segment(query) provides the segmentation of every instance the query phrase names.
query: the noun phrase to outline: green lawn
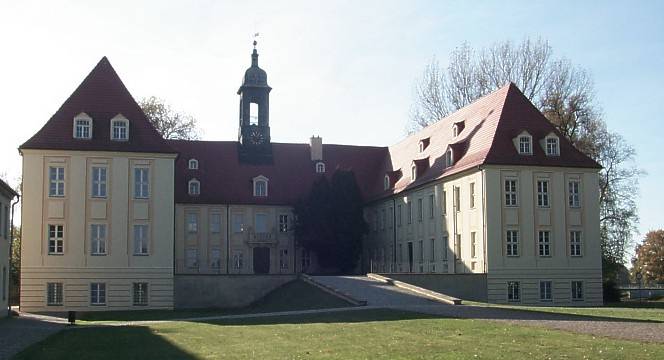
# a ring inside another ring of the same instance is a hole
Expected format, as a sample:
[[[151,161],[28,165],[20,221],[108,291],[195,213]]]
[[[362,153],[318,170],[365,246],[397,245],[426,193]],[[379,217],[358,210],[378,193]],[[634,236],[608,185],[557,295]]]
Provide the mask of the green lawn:
[[[664,322],[664,303],[660,302],[625,302],[608,304],[602,307],[548,307],[520,306],[489,304],[465,301],[465,304],[482,306],[497,307],[513,310],[533,311],[555,313],[578,315],[594,317],[612,318],[630,320],[638,320],[658,322]]]
[[[300,280],[296,280],[281,286],[256,303],[244,308],[230,309],[207,309],[185,310],[154,310],[132,311],[91,312],[78,316],[84,323],[91,322],[112,321],[158,320],[210,316],[288,311],[347,307],[352,305],[345,301]]]
[[[387,310],[364,310],[339,313],[218,321],[206,323],[176,322],[127,327],[99,328],[81,327],[63,331],[29,348],[18,355],[16,359],[189,359],[246,358],[269,359],[392,359],[431,358],[454,359],[574,359],[591,358],[614,359],[651,359],[664,358],[664,346],[601,338],[540,328],[514,326],[479,320],[443,319],[420,314]]]

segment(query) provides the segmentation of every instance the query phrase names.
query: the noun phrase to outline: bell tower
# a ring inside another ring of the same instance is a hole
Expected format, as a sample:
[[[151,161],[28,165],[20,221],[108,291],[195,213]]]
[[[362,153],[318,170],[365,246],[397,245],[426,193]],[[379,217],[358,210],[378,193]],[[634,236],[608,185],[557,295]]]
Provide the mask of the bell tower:
[[[239,131],[238,136],[240,161],[250,163],[272,163],[272,152],[270,140],[269,115],[269,94],[271,90],[267,83],[267,75],[265,71],[258,66],[258,53],[256,49],[257,41],[253,42],[254,48],[251,57],[251,66],[245,72],[242,84],[237,93],[240,97],[239,120]]]

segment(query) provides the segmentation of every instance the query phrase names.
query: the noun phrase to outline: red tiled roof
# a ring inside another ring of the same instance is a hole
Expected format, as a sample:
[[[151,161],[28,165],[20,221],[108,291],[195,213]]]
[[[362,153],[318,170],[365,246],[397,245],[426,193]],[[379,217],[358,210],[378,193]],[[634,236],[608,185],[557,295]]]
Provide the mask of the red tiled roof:
[[[60,108],[33,137],[20,146],[20,149],[92,150],[99,151],[174,153],[173,149],[167,144],[147,119],[145,115],[124,85],[106,57],[100,61]],[[93,118],[92,139],[73,139],[73,117],[83,112]],[[110,119],[121,114],[129,120],[129,140],[124,142],[110,140]]]

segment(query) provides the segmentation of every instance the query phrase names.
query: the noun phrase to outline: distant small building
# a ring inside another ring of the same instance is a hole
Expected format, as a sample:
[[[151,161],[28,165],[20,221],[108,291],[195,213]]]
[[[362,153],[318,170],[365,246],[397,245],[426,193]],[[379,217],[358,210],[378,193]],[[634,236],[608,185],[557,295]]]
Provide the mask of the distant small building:
[[[0,317],[4,317],[8,315],[9,311],[10,283],[10,259],[12,232],[12,202],[18,195],[10,186],[0,179],[0,294]]]

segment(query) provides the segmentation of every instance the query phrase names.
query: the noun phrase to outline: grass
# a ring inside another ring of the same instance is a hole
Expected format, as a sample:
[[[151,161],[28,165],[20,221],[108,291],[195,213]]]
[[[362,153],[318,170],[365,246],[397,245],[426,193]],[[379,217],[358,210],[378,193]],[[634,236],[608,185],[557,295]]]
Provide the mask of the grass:
[[[482,303],[465,301],[464,304],[483,306],[504,308],[512,310],[534,311],[541,312],[565,314],[628,320],[635,320],[659,322],[664,322],[664,302],[643,302],[643,303],[631,301],[627,302],[611,303],[601,307],[559,307],[553,306],[549,307],[525,306],[518,306]]]
[[[295,316],[228,320],[203,323],[189,322],[174,322],[142,326],[99,328],[81,327],[60,332],[18,354],[16,359],[62,359],[83,358],[106,359],[237,359],[241,358],[280,359],[409,359],[413,358],[430,359],[558,359],[562,358],[645,359],[664,358],[664,346],[601,338],[541,328],[515,326],[478,320],[435,318],[427,315],[391,310],[363,310],[330,314],[314,314]]]
[[[345,301],[321,290],[300,280],[296,280],[279,287],[262,299],[248,307],[231,309],[203,309],[181,310],[148,310],[126,311],[89,312],[78,316],[83,323],[93,323],[113,321],[124,321],[157,320],[226,315],[256,313],[333,308],[353,306]]]

